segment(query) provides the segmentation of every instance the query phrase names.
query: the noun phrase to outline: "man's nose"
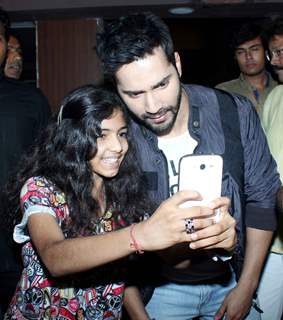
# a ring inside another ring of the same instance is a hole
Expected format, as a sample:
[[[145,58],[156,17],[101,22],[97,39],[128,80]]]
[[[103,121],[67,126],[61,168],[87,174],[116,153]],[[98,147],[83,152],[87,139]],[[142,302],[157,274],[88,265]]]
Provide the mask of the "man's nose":
[[[252,58],[252,54],[250,50],[246,50],[245,53],[246,60],[247,59],[251,59]]]
[[[271,65],[276,65],[280,64],[279,56],[275,54],[272,54],[271,57],[271,62],[270,60]]]
[[[156,105],[156,100],[153,94],[151,93],[147,93],[145,96],[145,111],[149,113],[156,113],[157,109],[158,109]]]
[[[13,60],[23,61],[22,60],[22,55],[21,54],[17,52],[13,52]]]

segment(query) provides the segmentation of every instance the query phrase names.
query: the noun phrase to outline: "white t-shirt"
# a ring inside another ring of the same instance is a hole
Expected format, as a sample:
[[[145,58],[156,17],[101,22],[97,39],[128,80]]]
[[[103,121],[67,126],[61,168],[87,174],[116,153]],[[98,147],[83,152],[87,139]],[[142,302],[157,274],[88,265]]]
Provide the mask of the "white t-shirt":
[[[185,155],[192,154],[194,150],[197,145],[197,141],[191,137],[187,130],[185,133],[179,136],[172,138],[168,138],[158,137],[158,146],[163,152],[167,160],[168,168],[169,179],[170,193],[171,196],[178,191],[178,187],[179,163],[180,159]]]

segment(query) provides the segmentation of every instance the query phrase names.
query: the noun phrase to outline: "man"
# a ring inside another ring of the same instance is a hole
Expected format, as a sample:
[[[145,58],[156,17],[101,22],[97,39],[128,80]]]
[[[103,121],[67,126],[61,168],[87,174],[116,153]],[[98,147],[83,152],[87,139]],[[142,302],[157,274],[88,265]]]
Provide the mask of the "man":
[[[3,65],[6,54],[7,44],[6,33],[8,26],[8,19],[6,13],[0,10],[0,66],[2,67],[0,73],[0,197],[1,191],[16,165],[20,165],[20,159],[22,155],[35,140],[39,131],[45,126],[50,116],[50,110],[46,99],[39,89],[13,79],[6,78],[3,73]],[[15,256],[13,250],[8,246],[8,242],[12,242],[12,235],[6,235],[4,230],[0,230],[0,258],[1,262],[0,267],[0,320],[1,318],[1,311],[4,312],[14,292],[16,284],[19,278],[20,270],[19,262]],[[0,216],[5,219],[5,213],[2,207],[2,202],[0,202]]]
[[[281,319],[283,311],[283,214],[282,209],[278,211],[279,220],[279,224],[276,236],[273,241],[263,272],[258,291],[258,296],[261,308],[263,309],[262,320],[277,319]],[[283,141],[282,137],[283,127],[283,86],[279,85],[270,93],[265,102],[261,119],[264,130],[266,134],[270,150],[277,163],[279,173],[283,184]],[[278,76],[280,82],[283,82],[283,19],[277,19],[266,29],[266,38],[269,48],[267,53],[267,57]],[[281,191],[278,196],[279,201],[278,208],[282,207],[282,198],[283,190],[281,187]]]
[[[245,24],[240,28],[238,32],[234,34],[232,46],[233,46],[234,54],[235,59],[241,72],[239,78],[219,84],[216,87],[227,91],[240,94],[248,98],[253,104],[260,115],[265,99],[270,92],[277,84],[277,82],[273,80],[270,74],[265,70],[265,53],[262,36],[261,37],[262,32],[261,28],[255,24]]]
[[[20,43],[16,36],[12,34],[9,35],[7,50],[6,60],[4,70],[5,76],[11,78],[15,79],[19,79],[21,75],[23,67],[23,63],[22,50]]]
[[[266,53],[266,56],[268,60],[271,64],[279,79],[279,82],[283,82],[283,18],[279,18],[273,22],[267,29],[265,34],[269,49]]]
[[[102,62],[105,74],[113,80],[119,93],[132,115],[132,125],[138,157],[148,183],[148,187],[155,200],[159,203],[173,193],[178,180],[178,161],[184,154],[225,154],[225,142],[215,90],[198,86],[187,86],[180,83],[181,63],[178,53],[174,51],[172,40],[167,26],[157,17],[151,14],[138,14],[120,18],[106,25],[104,30],[97,38],[97,52]],[[211,227],[203,228],[191,234],[191,239],[196,240],[201,235],[205,238],[199,241],[198,246],[193,243],[188,246],[173,248],[160,254],[162,258],[162,277],[155,278],[156,287],[147,308],[150,317],[158,319],[191,319],[199,315],[205,319],[220,319],[225,315],[227,319],[243,319],[248,312],[250,318],[259,319],[257,311],[251,307],[253,295],[257,286],[261,270],[276,224],[274,205],[276,194],[280,184],[275,164],[269,153],[264,136],[254,109],[244,97],[234,97],[237,104],[245,163],[238,166],[243,165],[245,186],[238,184],[227,169],[230,163],[224,162],[222,194],[232,199],[231,212],[238,221],[237,228],[241,228],[240,220],[245,216],[247,244],[243,270],[237,284],[234,274],[230,272],[229,260],[217,256],[211,248],[217,248],[204,243],[215,239],[221,249],[221,240],[225,233],[221,233],[217,236],[218,240],[213,236]],[[242,187],[244,191],[245,203],[240,203]],[[138,316],[136,311],[133,318],[138,319],[146,319],[145,315]],[[242,229],[237,235],[241,238],[246,231]],[[152,272],[153,264],[147,270],[148,274]],[[222,218],[218,223],[212,225],[220,227]],[[128,306],[132,297],[126,297]],[[244,248],[237,246],[236,253]],[[231,161],[238,160],[236,154]],[[230,145],[237,142],[232,140]]]

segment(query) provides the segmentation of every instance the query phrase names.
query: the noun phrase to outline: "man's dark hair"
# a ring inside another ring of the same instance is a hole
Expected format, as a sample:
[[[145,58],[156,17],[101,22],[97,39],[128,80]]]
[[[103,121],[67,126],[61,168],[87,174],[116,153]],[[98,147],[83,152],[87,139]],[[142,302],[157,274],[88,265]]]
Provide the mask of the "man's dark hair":
[[[267,25],[265,30],[264,37],[267,42],[268,43],[271,39],[273,36],[278,35],[282,35],[283,37],[283,18],[277,18],[276,20],[272,21]]]
[[[232,41],[231,46],[234,51],[237,47],[238,47],[245,42],[250,41],[258,37],[260,37],[263,43],[262,32],[262,27],[257,23],[245,23],[235,32],[234,33],[232,37]]]
[[[3,26],[5,30],[5,32],[6,40],[8,37],[8,33],[10,25],[10,20],[8,15],[4,10],[0,8],[0,22]]]
[[[103,65],[105,76],[113,78],[115,73],[122,65],[130,63],[140,58],[142,58],[147,54],[152,54],[155,48],[161,46],[164,51],[169,62],[171,62],[175,65],[174,51],[172,39],[168,27],[160,18],[149,12],[145,13],[137,13],[121,17],[109,23],[105,23],[103,31],[97,33],[97,53]]]

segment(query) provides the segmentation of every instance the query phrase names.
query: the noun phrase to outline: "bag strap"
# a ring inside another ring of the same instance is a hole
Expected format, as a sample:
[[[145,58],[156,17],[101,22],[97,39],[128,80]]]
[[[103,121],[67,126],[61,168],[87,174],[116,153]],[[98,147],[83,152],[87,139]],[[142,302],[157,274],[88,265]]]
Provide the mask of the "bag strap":
[[[221,119],[222,127],[224,133],[225,141],[225,151],[223,157],[224,168],[224,172],[229,171],[238,184],[239,186],[243,186],[244,178],[244,153],[242,144],[241,139],[240,124],[237,104],[233,96],[229,93],[225,91],[218,89],[214,89],[218,100]]]

